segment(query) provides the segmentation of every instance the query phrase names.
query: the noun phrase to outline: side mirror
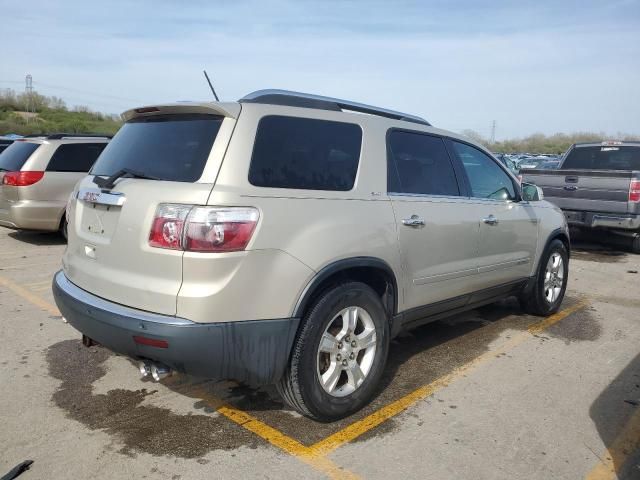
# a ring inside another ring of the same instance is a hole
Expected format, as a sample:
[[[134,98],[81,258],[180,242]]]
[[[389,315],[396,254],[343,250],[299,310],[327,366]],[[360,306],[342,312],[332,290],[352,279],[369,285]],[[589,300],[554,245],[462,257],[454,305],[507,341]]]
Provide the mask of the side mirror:
[[[544,199],[543,190],[539,187],[533,184],[526,183],[522,183],[521,188],[522,186],[522,199],[526,201],[540,201]]]

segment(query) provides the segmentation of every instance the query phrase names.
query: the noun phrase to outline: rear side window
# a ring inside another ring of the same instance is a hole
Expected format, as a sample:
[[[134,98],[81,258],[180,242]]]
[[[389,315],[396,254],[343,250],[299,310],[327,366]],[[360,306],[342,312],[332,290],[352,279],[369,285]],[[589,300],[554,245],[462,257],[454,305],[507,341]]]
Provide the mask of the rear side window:
[[[473,197],[500,200],[516,200],[514,184],[510,176],[499,166],[495,160],[476,148],[460,142],[452,141],[455,152],[458,156],[463,165],[469,181]]]
[[[169,181],[194,182],[200,178],[223,120],[222,117],[203,114],[190,114],[188,115],[160,115],[137,119],[125,123],[105,149],[91,171],[92,175],[110,176],[124,168],[128,168],[151,177]]]
[[[362,140],[362,131],[359,125],[339,122],[280,116],[268,116],[261,119],[258,126],[249,173],[249,180],[252,185],[263,187],[320,190],[347,191],[353,188],[358,167]]]
[[[421,194],[452,196],[459,196],[459,190],[454,170],[442,138],[423,134],[400,131],[391,131],[388,137],[388,191],[398,193]]]
[[[59,172],[88,172],[106,146],[106,143],[94,144],[64,144],[59,146],[54,153],[47,167],[46,171]]]
[[[20,171],[26,161],[40,145],[36,143],[24,142],[17,141],[19,142],[15,142],[0,154],[0,171]]]
[[[569,153],[562,166],[563,169],[582,169],[605,170],[640,170],[640,147],[626,146],[608,146],[579,147],[573,148]]]

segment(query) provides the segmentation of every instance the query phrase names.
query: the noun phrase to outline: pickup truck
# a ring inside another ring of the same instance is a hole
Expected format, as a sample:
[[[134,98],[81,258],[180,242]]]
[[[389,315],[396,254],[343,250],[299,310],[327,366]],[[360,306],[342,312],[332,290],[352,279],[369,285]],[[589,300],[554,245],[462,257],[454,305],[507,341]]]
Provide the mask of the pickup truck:
[[[542,188],[546,200],[555,204],[563,210],[570,227],[618,234],[630,237],[633,253],[640,253],[640,142],[607,141],[599,143],[578,143],[571,146],[562,158],[558,169],[550,170],[524,169],[520,171],[522,182],[534,184]]]

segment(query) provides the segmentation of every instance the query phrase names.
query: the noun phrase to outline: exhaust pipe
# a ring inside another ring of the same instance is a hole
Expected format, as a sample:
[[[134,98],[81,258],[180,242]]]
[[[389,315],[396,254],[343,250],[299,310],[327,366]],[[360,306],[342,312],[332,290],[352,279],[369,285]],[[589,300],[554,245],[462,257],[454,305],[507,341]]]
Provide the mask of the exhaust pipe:
[[[147,362],[141,361],[138,365],[139,371],[141,375],[143,378],[148,376],[151,375],[151,364]]]
[[[141,361],[138,365],[139,371],[143,379],[144,378],[150,376],[157,382],[167,377],[172,373],[170,368],[163,364],[146,361]]]
[[[157,382],[165,378],[171,374],[171,369],[165,365],[153,363],[151,367],[151,375],[153,379]]]

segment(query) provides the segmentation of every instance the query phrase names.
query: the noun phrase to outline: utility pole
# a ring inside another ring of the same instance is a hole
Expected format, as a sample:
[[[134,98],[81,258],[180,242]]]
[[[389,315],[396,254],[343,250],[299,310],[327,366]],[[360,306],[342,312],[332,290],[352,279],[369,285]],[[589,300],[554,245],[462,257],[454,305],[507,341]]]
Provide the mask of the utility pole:
[[[33,101],[32,96],[33,93],[32,76],[28,73],[25,78],[25,84],[26,106],[27,114],[26,118],[26,122],[29,123],[30,119],[30,115],[32,108],[35,113],[35,105],[33,105]]]
[[[495,143],[496,122],[495,120],[494,120],[492,121],[491,136],[491,143]]]

